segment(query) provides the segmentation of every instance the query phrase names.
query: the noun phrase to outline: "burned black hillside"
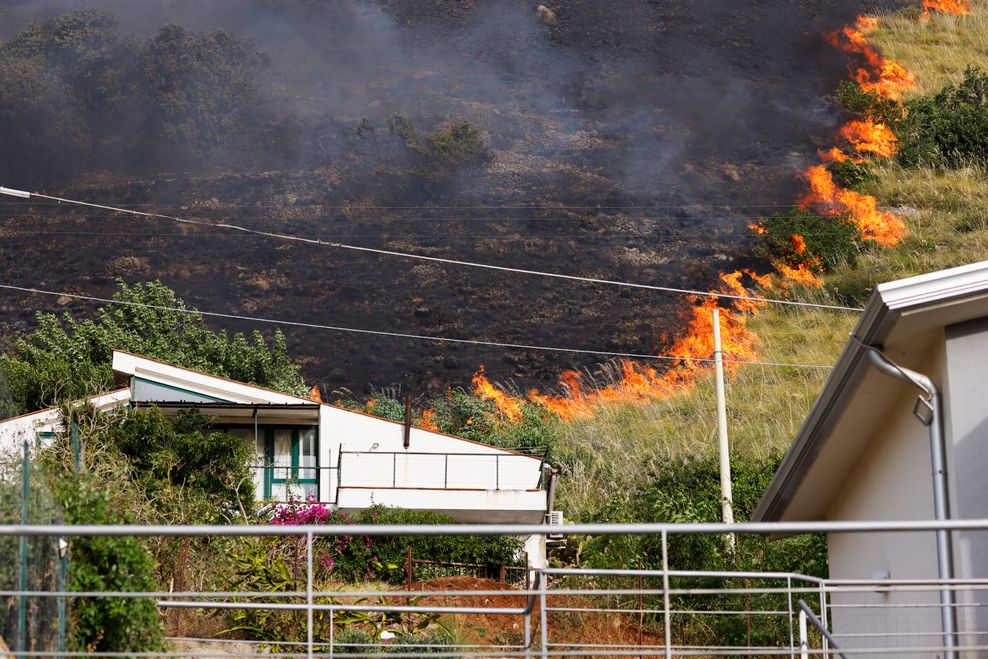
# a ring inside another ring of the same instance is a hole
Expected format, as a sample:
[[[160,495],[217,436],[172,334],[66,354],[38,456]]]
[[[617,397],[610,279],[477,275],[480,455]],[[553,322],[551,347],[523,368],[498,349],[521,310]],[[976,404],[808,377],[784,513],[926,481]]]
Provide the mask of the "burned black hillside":
[[[455,0],[146,2],[49,0],[0,2],[0,130],[2,185],[324,239],[465,260],[690,288],[710,286],[719,272],[749,264],[746,224],[792,202],[801,189],[797,174],[836,124],[824,97],[846,71],[844,60],[818,37],[869,8],[852,0],[729,2],[559,0],[545,3],[513,0]],[[65,207],[11,202],[0,205],[3,282],[101,296],[111,294],[115,279],[160,279],[203,310],[417,334],[628,352],[654,352],[675,332],[683,298],[383,257]],[[464,382],[481,362],[495,379],[550,383],[561,370],[598,361],[564,354],[450,345],[313,330],[288,329],[292,349],[304,360],[307,378],[328,388],[403,384],[414,393]],[[72,300],[5,293],[0,300],[0,319],[16,328],[29,327],[35,310],[86,309]]]

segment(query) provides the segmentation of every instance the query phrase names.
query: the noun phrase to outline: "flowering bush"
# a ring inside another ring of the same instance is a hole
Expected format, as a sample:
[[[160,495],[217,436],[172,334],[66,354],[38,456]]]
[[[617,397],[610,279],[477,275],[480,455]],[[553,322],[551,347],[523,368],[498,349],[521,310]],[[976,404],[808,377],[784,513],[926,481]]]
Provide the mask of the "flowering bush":
[[[351,582],[381,578],[385,572],[396,567],[381,564],[375,552],[375,541],[367,536],[316,536],[313,543],[313,562],[316,580]],[[269,521],[274,525],[351,525],[355,522],[350,516],[314,501],[291,500],[276,509]],[[303,535],[271,539],[271,551],[291,566],[295,575],[300,570],[304,571],[306,562],[306,539]]]

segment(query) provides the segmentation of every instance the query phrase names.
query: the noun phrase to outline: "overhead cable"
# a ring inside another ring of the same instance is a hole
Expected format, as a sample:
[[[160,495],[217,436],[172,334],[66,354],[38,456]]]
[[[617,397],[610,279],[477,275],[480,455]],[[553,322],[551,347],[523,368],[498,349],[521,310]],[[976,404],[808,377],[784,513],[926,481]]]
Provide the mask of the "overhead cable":
[[[117,207],[0,187],[0,193],[23,198],[40,198],[58,202],[100,209],[154,219],[163,219],[184,224],[229,230],[277,239],[331,247],[392,257],[420,260],[444,264],[560,279],[602,285],[606,285],[704,297],[710,297],[786,305],[790,306],[860,312],[861,308],[727,293],[653,285],[541,271],[430,256],[363,246],[300,236],[259,230],[222,222],[212,222]]]
[[[338,326],[227,313],[164,306],[42,289],[5,284],[0,284],[1,289],[115,305],[143,308],[174,313],[180,313],[218,318],[313,329],[374,335],[435,342],[488,346],[502,348],[582,354],[604,357],[648,360],[714,363],[713,358],[619,352],[479,340],[433,336]],[[724,359],[728,363],[829,370],[833,367],[827,365],[732,359]]]

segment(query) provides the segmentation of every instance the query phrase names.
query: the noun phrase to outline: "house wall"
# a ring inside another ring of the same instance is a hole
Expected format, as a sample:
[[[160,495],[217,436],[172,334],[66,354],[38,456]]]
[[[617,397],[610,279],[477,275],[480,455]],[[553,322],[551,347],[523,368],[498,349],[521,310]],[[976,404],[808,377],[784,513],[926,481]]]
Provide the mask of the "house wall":
[[[868,439],[870,447],[850,474],[833,474],[845,484],[841,495],[828,510],[827,517],[834,520],[928,520],[933,518],[931,467],[928,432],[912,415],[916,392],[902,386],[903,393],[877,436]],[[937,592],[899,592],[890,593],[862,592],[832,594],[831,622],[838,639],[846,648],[919,647],[939,644],[940,623]],[[893,579],[936,578],[936,549],[934,533],[880,533],[846,534],[833,533],[828,538],[831,579],[870,579],[885,572]],[[942,342],[924,365],[916,369],[941,382],[945,362]],[[873,637],[857,637],[852,634],[877,634]],[[881,608],[865,608],[875,604],[885,605]],[[910,605],[893,609],[887,605]]]
[[[947,377],[944,388],[947,413],[946,435],[951,453],[948,472],[951,493],[952,517],[963,519],[981,519],[988,516],[988,407],[988,318],[947,327],[946,331]],[[961,578],[988,579],[988,532],[963,531],[955,534],[956,575]],[[967,590],[958,594],[958,603],[971,606],[958,607],[958,627],[960,631],[988,631],[988,590]],[[977,636],[961,640],[984,640]]]
[[[59,410],[53,409],[17,417],[0,422],[0,456],[20,456],[23,451],[23,443],[27,441],[30,449],[34,450],[40,433],[61,431],[61,415]]]
[[[23,450],[23,441],[28,441],[30,449],[35,449],[42,434],[56,434],[65,431],[60,408],[50,408],[0,421],[0,456],[13,454],[19,456]],[[94,396],[87,401],[78,401],[74,404],[82,404],[86,402],[98,410],[105,412],[126,404],[129,399],[129,390],[123,389]]]
[[[322,469],[321,497],[337,501],[337,479],[346,487],[378,488],[382,493],[387,488],[402,488],[410,490],[538,490],[541,463],[538,459],[416,428],[411,429],[409,449],[403,447],[404,425],[324,405],[320,411],[320,465],[335,467],[341,463],[341,471]],[[541,498],[544,513],[545,495],[542,491]],[[342,449],[344,454],[342,463],[338,460]],[[448,498],[451,492],[446,492],[443,497]]]

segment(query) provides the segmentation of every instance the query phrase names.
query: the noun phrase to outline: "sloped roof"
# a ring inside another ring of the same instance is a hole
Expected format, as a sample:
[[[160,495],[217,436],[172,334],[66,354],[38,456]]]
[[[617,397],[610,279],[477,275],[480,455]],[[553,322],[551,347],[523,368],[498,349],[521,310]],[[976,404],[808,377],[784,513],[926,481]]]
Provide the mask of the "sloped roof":
[[[908,385],[881,375],[869,366],[865,345],[880,346],[891,359],[907,367],[919,368],[934,341],[943,341],[943,329],[947,326],[988,316],[988,260],[973,264],[891,282],[879,285],[869,300],[853,333],[858,340],[849,339],[753,516],[753,521],[816,521],[824,519],[827,508],[840,491],[843,475],[850,472],[857,458],[867,449],[869,440],[886,420]]]

